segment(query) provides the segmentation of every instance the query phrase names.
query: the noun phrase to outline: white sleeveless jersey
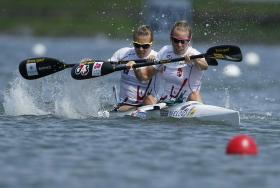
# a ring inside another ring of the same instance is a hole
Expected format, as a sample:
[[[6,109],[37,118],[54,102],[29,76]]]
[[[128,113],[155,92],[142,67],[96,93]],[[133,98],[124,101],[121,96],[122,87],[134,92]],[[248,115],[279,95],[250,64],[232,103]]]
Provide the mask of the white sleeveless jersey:
[[[156,77],[155,76],[149,81],[138,81],[133,70],[123,70],[122,72],[121,70],[120,89],[120,102],[122,103],[134,105],[138,105],[142,104],[143,100],[146,95],[151,94],[155,96],[156,91],[155,81]],[[124,47],[126,48],[122,48],[115,52],[109,61],[119,61],[136,60],[140,59],[137,55],[134,49],[135,48]],[[157,52],[153,50],[152,49],[150,53],[147,57],[151,55],[157,57]],[[146,67],[142,67],[140,68],[144,68]]]
[[[181,96],[185,100],[188,95],[193,91],[199,91],[200,89],[202,76],[204,71],[201,71],[197,66],[193,65],[185,64],[184,60],[179,62],[176,62],[168,64],[163,65],[158,67],[159,73],[163,81],[162,86],[163,84],[163,90],[160,96],[160,100],[164,101],[173,100]],[[162,47],[158,54],[158,59],[162,60],[163,59],[169,59],[183,57],[175,54],[174,55],[173,48],[170,44],[166,46]],[[186,53],[183,55],[187,54],[196,55],[200,54],[200,52],[190,46],[189,46]]]

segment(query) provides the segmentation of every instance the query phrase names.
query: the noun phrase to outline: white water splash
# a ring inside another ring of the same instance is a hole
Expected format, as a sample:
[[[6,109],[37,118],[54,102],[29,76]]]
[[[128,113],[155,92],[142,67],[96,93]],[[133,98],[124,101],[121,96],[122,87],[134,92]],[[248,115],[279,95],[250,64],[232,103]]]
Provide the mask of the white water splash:
[[[49,113],[43,110],[39,109],[39,108],[36,104],[32,95],[30,95],[28,91],[28,87],[22,79],[17,78],[11,83],[11,87],[6,92],[4,95],[4,99],[3,106],[6,114],[9,115],[17,116],[22,115],[45,115]]]
[[[112,85],[116,79],[113,80],[109,77],[103,77],[100,79],[96,79],[77,81],[69,77],[69,73],[56,73],[55,76],[50,76],[31,81],[22,79],[23,78],[18,77],[11,82],[4,95],[4,103],[3,103],[5,114],[13,116],[26,115],[43,115],[50,114],[55,116],[73,119],[78,119],[90,117],[98,117],[98,111],[109,110],[114,105],[114,99],[112,89]]]
[[[76,111],[75,106],[73,103],[70,102],[72,101],[66,98],[64,98],[60,101],[55,101],[55,113],[57,116],[64,117],[72,119],[80,119],[84,118],[84,116]]]

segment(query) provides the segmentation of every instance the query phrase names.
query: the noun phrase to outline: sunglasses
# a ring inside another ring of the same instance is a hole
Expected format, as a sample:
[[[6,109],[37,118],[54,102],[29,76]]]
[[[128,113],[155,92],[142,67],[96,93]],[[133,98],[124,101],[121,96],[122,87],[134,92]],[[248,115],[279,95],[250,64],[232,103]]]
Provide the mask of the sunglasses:
[[[171,37],[173,42],[177,44],[181,43],[182,44],[188,44],[190,41],[190,39],[178,39],[174,37]]]
[[[151,47],[152,43],[153,42],[147,43],[139,43],[134,41],[133,44],[134,47],[137,48],[141,48],[142,46],[143,49],[147,49]]]

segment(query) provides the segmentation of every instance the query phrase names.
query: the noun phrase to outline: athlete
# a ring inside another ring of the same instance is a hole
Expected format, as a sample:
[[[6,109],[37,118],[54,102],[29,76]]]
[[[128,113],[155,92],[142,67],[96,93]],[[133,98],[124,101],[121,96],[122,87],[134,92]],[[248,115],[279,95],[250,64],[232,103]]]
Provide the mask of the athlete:
[[[157,101],[155,96],[156,94],[156,89],[155,82],[156,76],[149,75],[147,79],[147,76],[144,81],[139,81],[134,72],[131,68],[129,64],[135,64],[135,62],[130,60],[146,59],[150,61],[154,60],[157,56],[157,52],[152,49],[153,39],[153,33],[149,26],[145,25],[142,25],[135,30],[133,34],[133,47],[125,47],[117,50],[109,60],[110,61],[129,61],[127,65],[128,69],[121,72],[120,87],[120,103],[117,105],[116,110],[122,112],[134,109],[142,105],[155,104]],[[142,67],[137,69],[138,74],[143,74],[148,67]]]

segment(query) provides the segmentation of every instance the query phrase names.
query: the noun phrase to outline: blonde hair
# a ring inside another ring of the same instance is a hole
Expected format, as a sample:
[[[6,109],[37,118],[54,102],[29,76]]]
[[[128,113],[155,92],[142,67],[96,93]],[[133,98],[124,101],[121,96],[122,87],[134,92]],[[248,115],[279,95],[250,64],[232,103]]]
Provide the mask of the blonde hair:
[[[133,40],[137,40],[135,39],[139,36],[150,36],[151,38],[151,43],[153,40],[153,33],[150,27],[146,25],[142,25],[138,27],[133,33]]]
[[[188,21],[182,20],[176,22],[175,23],[172,28],[170,34],[172,36],[174,31],[176,30],[189,32],[189,36],[191,39],[192,33],[192,31],[191,26],[186,22]]]

